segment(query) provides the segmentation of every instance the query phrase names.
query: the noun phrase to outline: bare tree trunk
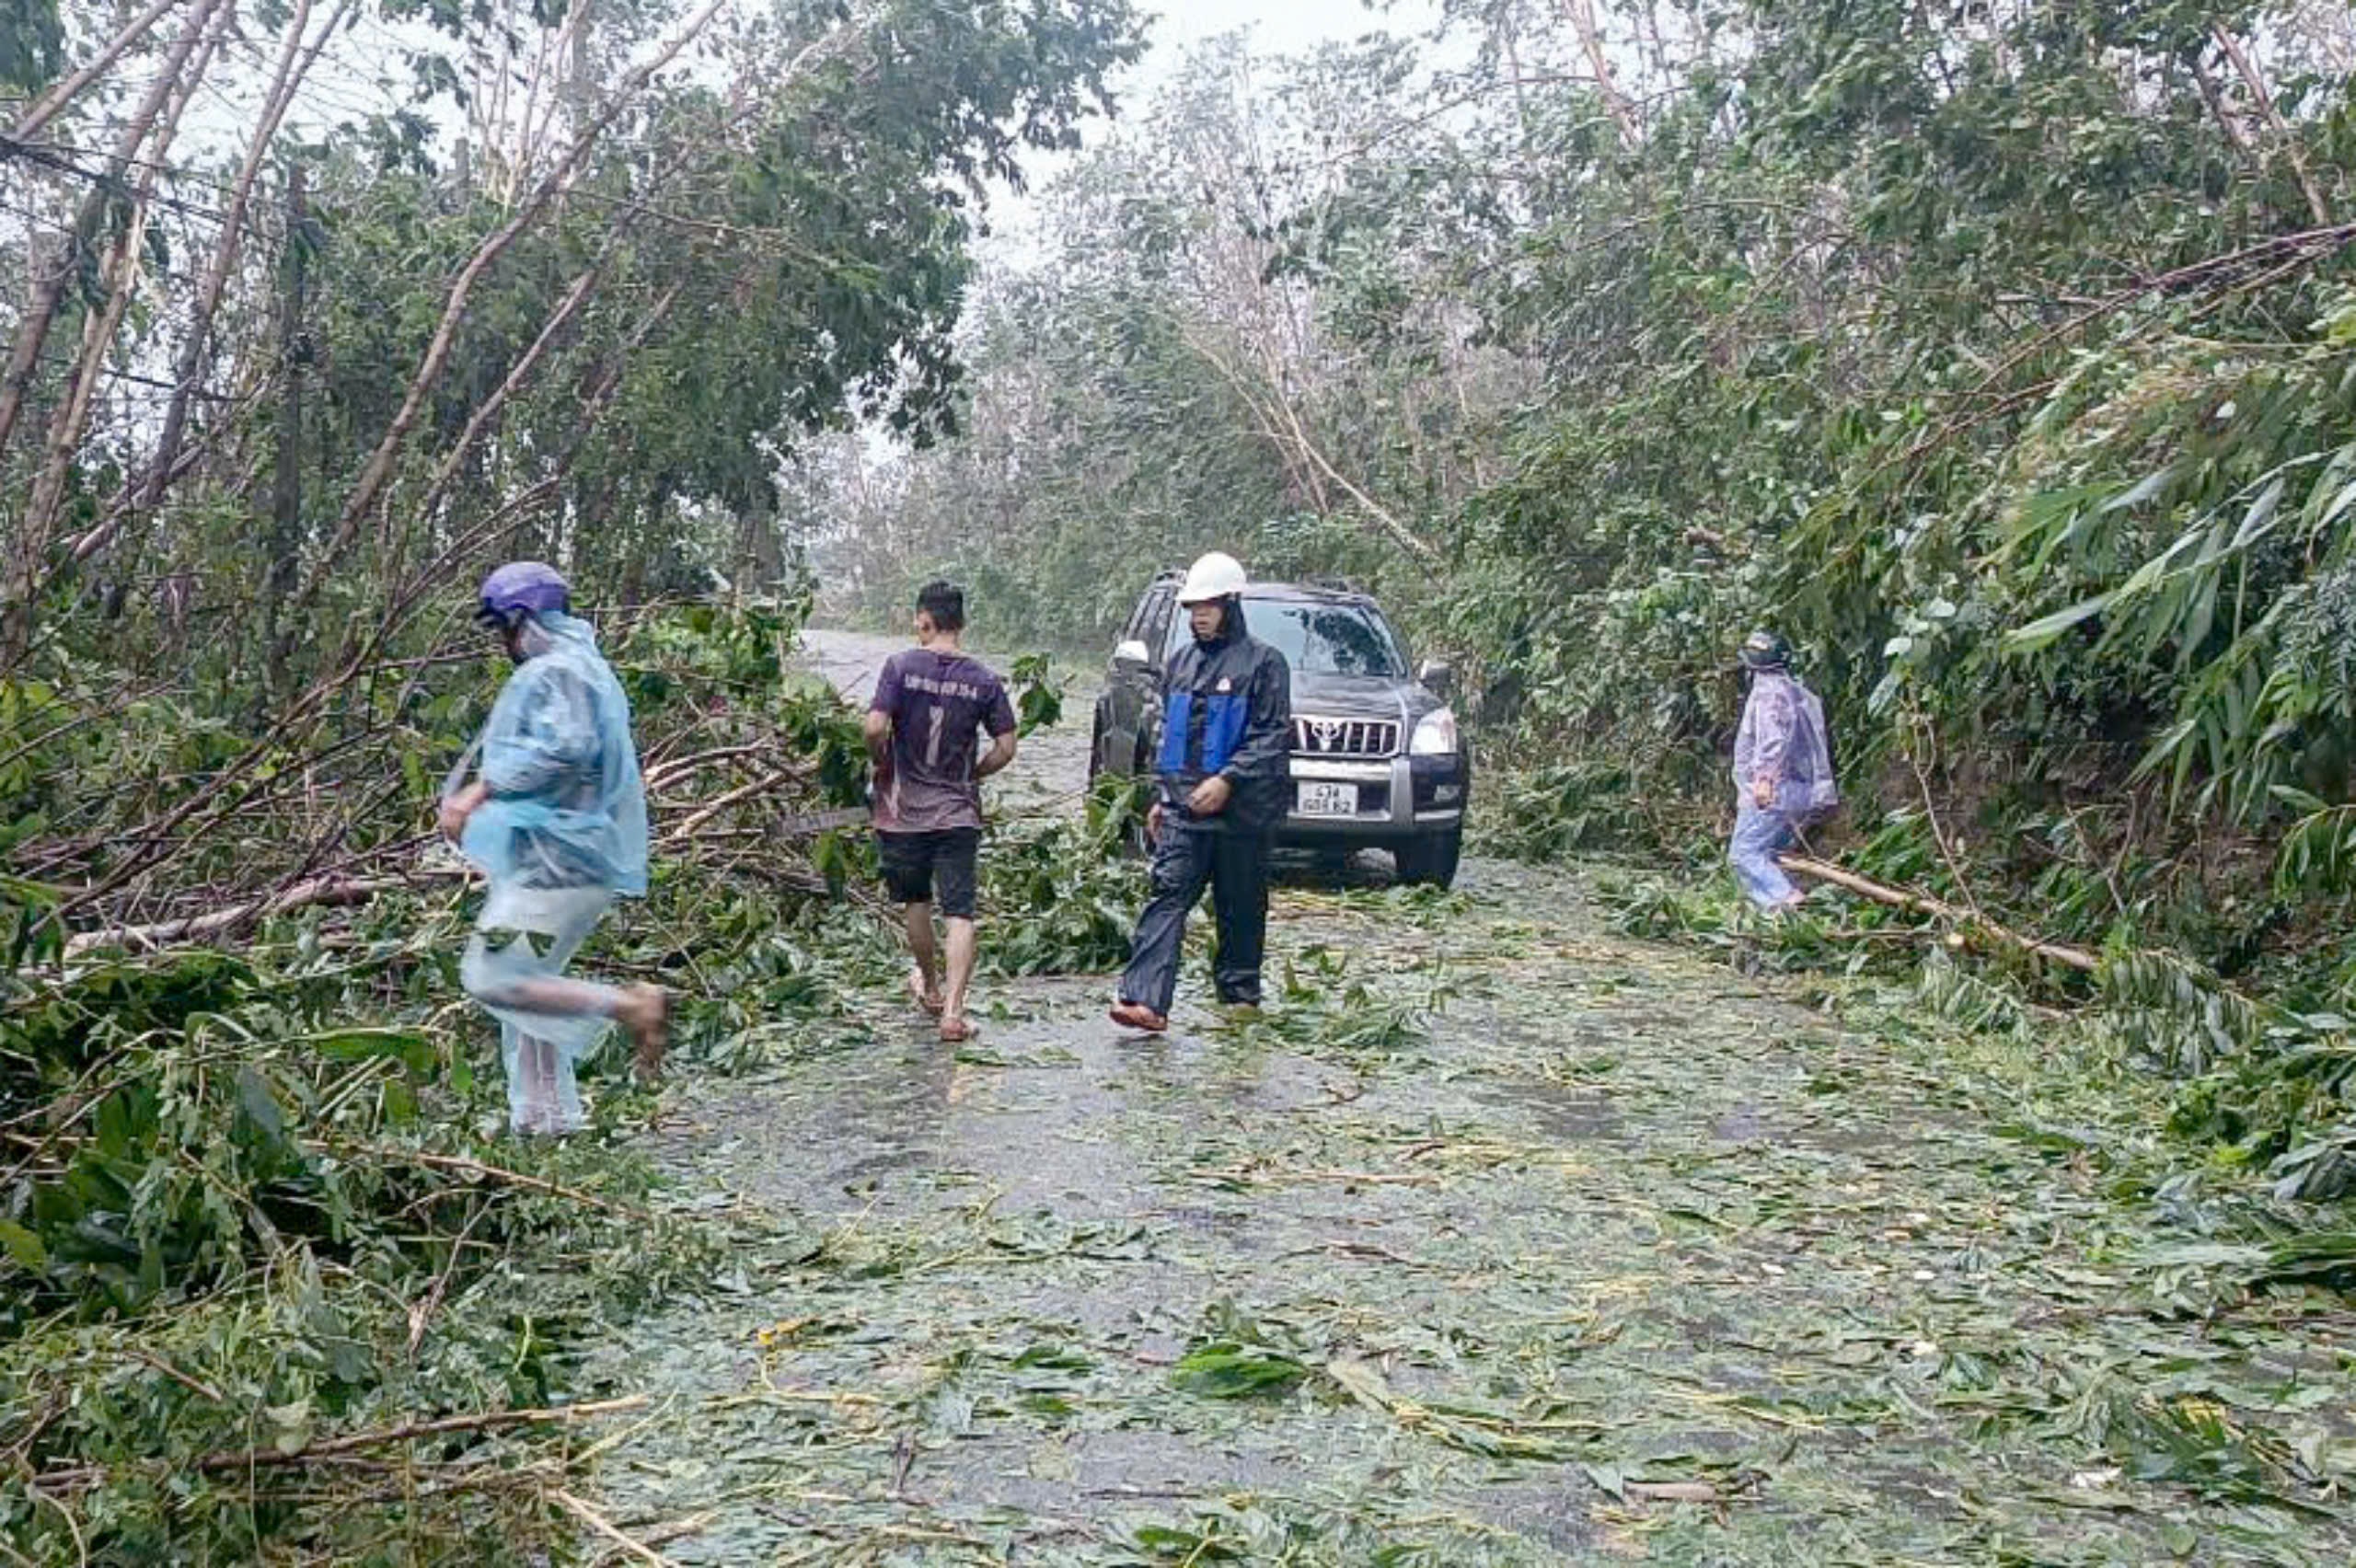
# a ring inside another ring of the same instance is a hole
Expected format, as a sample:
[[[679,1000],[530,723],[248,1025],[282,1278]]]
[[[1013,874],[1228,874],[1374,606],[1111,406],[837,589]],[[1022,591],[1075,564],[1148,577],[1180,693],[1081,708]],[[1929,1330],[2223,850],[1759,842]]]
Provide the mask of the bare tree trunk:
[[[78,565],[110,546],[123,528],[159,505],[166,491],[191,467],[181,458],[190,409],[203,382],[210,359],[212,324],[242,253],[246,216],[261,164],[296,90],[357,1],[342,0],[307,49],[300,48],[311,10],[311,0],[299,0],[261,114],[232,191],[218,240],[191,306],[189,331],[175,365],[173,392],[154,454],[138,485],[118,499],[103,518],[73,542],[64,571]]]
[[[515,160],[519,167],[529,167],[539,160],[542,147],[562,131],[586,124],[595,107],[588,63],[590,0],[571,0],[565,19],[552,39],[544,34],[517,137]]]
[[[147,9],[127,22],[89,62],[43,93],[10,128],[5,142],[20,144],[36,135],[86,87],[106,71],[125,52],[145,36],[161,17],[187,0],[156,0]],[[0,149],[0,157],[16,150],[13,146]]]
[[[753,593],[773,586],[784,574],[785,552],[776,514],[765,501],[749,507],[740,520],[737,576],[739,591]]]
[[[2283,119],[2274,98],[2241,42],[2223,22],[2212,22],[2212,36],[2242,78],[2269,125],[2281,144],[2286,157],[2308,203],[2315,225],[2327,227],[2333,219],[2304,157],[2296,133]]]
[[[2189,61],[2189,70],[2203,101],[2231,144],[2237,151],[2246,153],[2252,150],[2246,133],[2234,118],[2205,67],[2197,58]]]
[[[297,0],[261,116],[251,137],[227,207],[220,236],[191,307],[189,332],[175,369],[175,386],[153,459],[140,489],[139,509],[153,509],[160,501],[177,464],[188,412],[209,356],[211,325],[240,255],[245,218],[260,165],[294,94],[321,51],[352,9],[355,0],[341,0],[315,41],[306,50],[302,45],[312,8],[311,0]],[[94,535],[76,545],[76,556],[85,556],[106,542]],[[298,171],[294,202],[300,203]]]
[[[295,582],[300,541],[304,355],[299,352],[306,303],[306,242],[302,231],[307,218],[302,166],[298,163],[290,172],[287,194],[286,232],[279,334],[283,384],[277,426],[271,540],[261,599],[263,642],[269,652],[267,671],[269,687],[273,693],[283,689],[286,667],[277,633],[278,607]]]
[[[86,319],[82,347],[48,432],[44,457],[20,528],[22,539],[33,548],[36,561],[46,553],[57,510],[87,424],[89,409],[107,359],[138,285],[146,228],[165,156],[175,140],[180,119],[216,54],[225,25],[234,16],[236,0],[222,0],[217,11],[224,27],[214,29],[181,75],[176,93],[145,148],[132,209],[123,230],[100,269],[108,297],[99,313]]]
[[[1310,468],[1312,479],[1320,474],[1342,489],[1402,549],[1428,563],[1438,563],[1439,552],[1408,528],[1404,522],[1343,474],[1323,454],[1294,411],[1281,386],[1269,388],[1265,398],[1247,384],[1244,374],[1191,331],[1182,333],[1190,347],[1224,377],[1259,421],[1264,432],[1288,460],[1298,459]]]
[[[1640,129],[1632,105],[1619,87],[1600,34],[1592,0],[1562,0],[1562,8],[1588,58],[1599,91],[1608,111],[1618,125],[1624,143],[1632,146],[1639,140]]]

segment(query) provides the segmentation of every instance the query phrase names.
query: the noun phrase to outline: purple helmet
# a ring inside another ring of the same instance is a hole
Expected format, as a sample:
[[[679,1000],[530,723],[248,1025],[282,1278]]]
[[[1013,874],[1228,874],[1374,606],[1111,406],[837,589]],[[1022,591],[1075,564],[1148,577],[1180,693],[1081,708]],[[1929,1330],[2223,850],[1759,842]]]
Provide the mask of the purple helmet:
[[[525,616],[570,609],[570,590],[563,577],[552,567],[538,561],[515,561],[499,567],[481,584],[476,618],[484,623],[510,628]]]

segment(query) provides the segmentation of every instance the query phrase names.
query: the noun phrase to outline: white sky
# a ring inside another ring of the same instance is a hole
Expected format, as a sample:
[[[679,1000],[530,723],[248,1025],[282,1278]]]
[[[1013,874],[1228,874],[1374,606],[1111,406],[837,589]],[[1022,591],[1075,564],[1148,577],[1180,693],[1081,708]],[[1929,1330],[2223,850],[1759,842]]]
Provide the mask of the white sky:
[[[1147,0],[1150,22],[1148,52],[1134,66],[1117,75],[1112,82],[1118,114],[1126,121],[1141,114],[1158,90],[1173,81],[1187,53],[1197,45],[1228,33],[1245,32],[1255,56],[1301,54],[1327,42],[1346,42],[1375,32],[1408,36],[1429,33],[1440,21],[1441,0]],[[985,265],[1022,267],[1044,254],[1036,204],[1030,193],[1045,189],[1070,162],[1069,157],[1029,151],[1022,157],[1027,191],[1020,196],[993,184],[987,212],[978,215],[987,227],[974,248]],[[1081,126],[1085,146],[1101,144],[1109,127],[1100,119]]]
[[[1252,30],[1256,53],[1293,53],[1327,41],[1349,40],[1371,31],[1406,32],[1426,30],[1438,21],[1439,7],[1435,0],[1394,0],[1370,7],[1361,0],[1167,0],[1153,23],[1154,53],[1167,58],[1180,52],[1178,46],[1246,28]],[[1140,65],[1150,77],[1157,63],[1151,55]]]

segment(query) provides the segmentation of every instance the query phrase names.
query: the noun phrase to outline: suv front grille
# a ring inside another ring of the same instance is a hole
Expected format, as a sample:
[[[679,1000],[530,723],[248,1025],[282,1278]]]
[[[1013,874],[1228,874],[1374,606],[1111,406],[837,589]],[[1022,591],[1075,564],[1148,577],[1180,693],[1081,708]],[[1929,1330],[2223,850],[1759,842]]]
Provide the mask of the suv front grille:
[[[1294,721],[1294,749],[1297,755],[1318,757],[1386,758],[1397,755],[1402,726],[1397,721],[1340,719],[1297,715]]]

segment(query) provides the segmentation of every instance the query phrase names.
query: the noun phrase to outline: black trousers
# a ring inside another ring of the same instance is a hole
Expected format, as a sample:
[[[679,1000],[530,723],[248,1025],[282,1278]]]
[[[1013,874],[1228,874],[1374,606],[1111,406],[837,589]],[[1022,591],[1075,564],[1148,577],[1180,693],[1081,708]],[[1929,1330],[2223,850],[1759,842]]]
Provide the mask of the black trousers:
[[[1256,1005],[1260,1000],[1268,899],[1268,866],[1274,836],[1264,833],[1219,831],[1166,821],[1151,859],[1149,898],[1133,940],[1133,956],[1120,984],[1121,999],[1143,1004],[1166,1017],[1174,997],[1185,922],[1207,885],[1212,892],[1217,929],[1214,976],[1221,1001]]]

